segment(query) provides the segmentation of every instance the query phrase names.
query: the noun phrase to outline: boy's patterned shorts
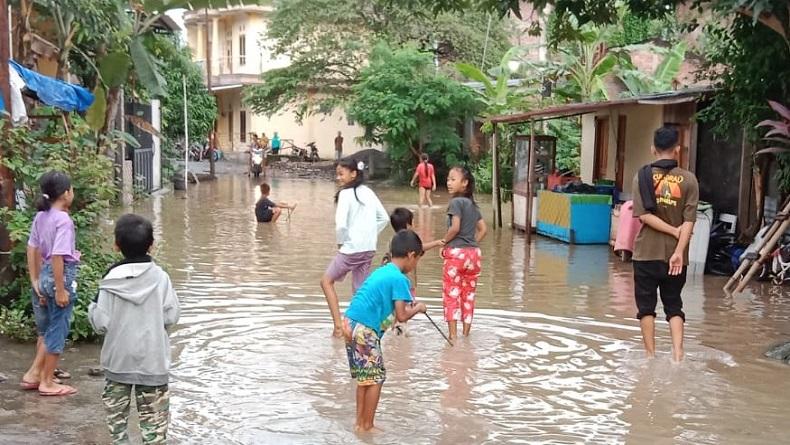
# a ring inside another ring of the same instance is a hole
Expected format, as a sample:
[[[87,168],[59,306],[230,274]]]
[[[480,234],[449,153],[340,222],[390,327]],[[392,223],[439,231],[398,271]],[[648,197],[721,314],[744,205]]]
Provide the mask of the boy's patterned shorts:
[[[380,339],[375,330],[344,317],[343,324],[343,332],[345,339],[351,377],[357,380],[358,385],[365,386],[384,383],[386,376]]]

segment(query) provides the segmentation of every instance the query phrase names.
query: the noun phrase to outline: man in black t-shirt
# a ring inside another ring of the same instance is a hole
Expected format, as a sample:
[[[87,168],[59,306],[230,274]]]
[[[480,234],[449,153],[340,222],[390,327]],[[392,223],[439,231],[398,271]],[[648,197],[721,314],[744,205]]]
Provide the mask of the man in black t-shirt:
[[[295,209],[297,203],[291,204],[285,202],[275,203],[269,199],[270,187],[267,183],[260,184],[261,196],[255,207],[255,212],[256,218],[259,223],[276,222],[281,214],[283,208],[291,210]]]

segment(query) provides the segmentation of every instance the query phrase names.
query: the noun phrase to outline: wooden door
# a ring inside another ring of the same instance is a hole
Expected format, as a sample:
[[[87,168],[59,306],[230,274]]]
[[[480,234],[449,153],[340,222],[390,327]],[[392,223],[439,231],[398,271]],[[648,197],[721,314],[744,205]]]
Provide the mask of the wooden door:
[[[680,167],[685,169],[689,169],[689,155],[691,132],[690,124],[666,123],[677,129],[679,138],[680,149],[677,161]]]
[[[595,152],[593,178],[594,181],[606,179],[608,163],[609,125],[609,117],[595,117]]]
[[[625,140],[627,123],[626,116],[622,115],[618,117],[617,138],[616,165],[616,176],[615,183],[618,190],[623,190],[624,172],[625,144]]]

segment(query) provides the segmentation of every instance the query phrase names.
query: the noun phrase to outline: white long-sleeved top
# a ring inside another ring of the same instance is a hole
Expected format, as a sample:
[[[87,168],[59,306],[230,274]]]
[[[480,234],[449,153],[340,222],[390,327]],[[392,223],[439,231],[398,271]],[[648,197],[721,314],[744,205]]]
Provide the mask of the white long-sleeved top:
[[[335,221],[336,221],[336,232],[337,244],[341,245],[339,253],[350,254],[376,250],[378,234],[386,227],[389,221],[389,216],[380,201],[372,190],[366,186],[360,184],[355,190],[351,188],[340,191],[338,198]]]

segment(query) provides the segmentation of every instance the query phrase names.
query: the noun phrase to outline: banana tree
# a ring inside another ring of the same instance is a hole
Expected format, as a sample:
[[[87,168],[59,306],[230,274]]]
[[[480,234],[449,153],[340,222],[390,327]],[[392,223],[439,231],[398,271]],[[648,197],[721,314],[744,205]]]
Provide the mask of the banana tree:
[[[524,50],[523,48],[513,47],[505,53],[498,66],[486,73],[474,65],[466,63],[458,63],[454,66],[460,74],[470,80],[480,83],[483,87],[475,90],[478,95],[478,99],[485,105],[485,109],[482,113],[484,117],[488,117],[518,110],[522,110],[528,106],[530,96],[537,93],[537,89],[530,86],[532,79],[520,78],[518,85],[510,85],[515,72],[510,65],[514,62],[520,62],[520,58]],[[490,125],[484,125],[484,131],[490,130]]]
[[[673,83],[680,71],[685,57],[687,46],[683,41],[670,48],[663,48],[652,45],[641,45],[628,47],[625,51],[636,49],[647,49],[665,56],[652,74],[646,73],[637,69],[626,54],[621,56],[617,75],[627,88],[629,94],[635,96],[644,94],[665,92],[673,90]]]
[[[608,50],[606,43],[606,30],[590,24],[586,24],[577,28],[575,38],[568,42],[568,46],[559,48],[560,56],[559,68],[560,74],[565,80],[556,90],[557,94],[566,98],[577,101],[584,101],[610,99],[605,83],[605,78],[613,73],[619,61],[618,55]]]

